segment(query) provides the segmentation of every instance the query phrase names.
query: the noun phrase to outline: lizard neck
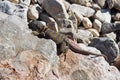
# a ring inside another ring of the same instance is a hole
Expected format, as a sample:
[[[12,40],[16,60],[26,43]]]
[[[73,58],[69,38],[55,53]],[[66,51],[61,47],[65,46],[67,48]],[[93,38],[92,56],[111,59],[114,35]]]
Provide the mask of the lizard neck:
[[[49,31],[49,28],[45,28],[41,31],[46,33],[47,31],[48,29]]]

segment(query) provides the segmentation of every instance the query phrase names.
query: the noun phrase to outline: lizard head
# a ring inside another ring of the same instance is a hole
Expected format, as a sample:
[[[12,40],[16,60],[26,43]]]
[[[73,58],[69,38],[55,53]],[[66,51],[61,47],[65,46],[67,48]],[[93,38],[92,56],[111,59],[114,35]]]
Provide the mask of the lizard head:
[[[42,21],[34,20],[28,24],[29,28],[33,30],[34,31],[42,32],[43,31],[48,27],[46,26],[45,26],[40,22]]]

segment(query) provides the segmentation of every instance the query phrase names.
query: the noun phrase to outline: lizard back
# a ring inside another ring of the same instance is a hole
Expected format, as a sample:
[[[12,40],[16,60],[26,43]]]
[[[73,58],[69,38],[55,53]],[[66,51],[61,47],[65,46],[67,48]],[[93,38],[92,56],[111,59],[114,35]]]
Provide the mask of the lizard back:
[[[65,38],[65,36],[52,30],[48,29],[45,31],[45,33],[47,38],[51,39],[57,44],[59,44],[63,42]]]

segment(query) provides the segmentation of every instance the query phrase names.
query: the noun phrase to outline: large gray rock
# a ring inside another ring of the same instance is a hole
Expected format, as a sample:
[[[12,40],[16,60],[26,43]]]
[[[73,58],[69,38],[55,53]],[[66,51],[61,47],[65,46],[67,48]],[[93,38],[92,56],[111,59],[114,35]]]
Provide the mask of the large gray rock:
[[[38,51],[34,50],[24,50],[26,51],[22,51],[21,53],[11,60],[5,61],[1,63],[0,64],[0,78],[4,80],[10,79],[11,80],[35,80],[33,79],[38,80],[74,80],[94,80],[119,80],[120,78],[120,72],[114,66],[110,66],[105,60],[103,57],[90,58],[92,57],[90,56],[86,56],[79,54],[73,52],[69,50],[68,51],[66,55],[66,59],[64,56],[60,57],[59,63],[56,63],[56,65],[52,65],[49,60]],[[89,51],[91,50],[95,52],[100,52],[92,47],[88,49]],[[86,48],[85,46],[84,48]],[[112,74],[112,78],[111,76]]]
[[[0,11],[0,20],[7,18],[9,15]]]
[[[89,7],[82,6],[77,4],[73,4],[70,6],[70,10],[78,14],[80,14],[86,17],[90,17],[94,15],[95,11],[95,10]]]
[[[67,13],[64,5],[62,1],[63,0],[51,0],[53,1],[48,0],[44,0],[42,3],[43,8],[45,9],[47,13],[48,13],[54,18],[57,20],[60,18],[61,20],[61,18],[64,19],[64,18],[67,19],[68,18],[68,14]]]
[[[3,60],[8,59],[14,57],[20,52],[26,50],[37,50],[44,53],[42,54],[45,55],[48,60],[52,63],[52,62],[56,62],[57,60],[56,61],[57,57],[57,52],[55,43],[51,40],[40,39],[31,35],[31,30],[28,29],[28,27],[27,22],[26,24],[23,20],[16,16],[11,16],[5,19],[6,20],[1,20],[0,23],[0,35],[1,35],[0,37],[1,41],[0,39],[1,53],[0,51],[1,56],[0,59]],[[55,57],[54,58],[54,59],[51,58]],[[49,52],[46,52],[47,51]]]
[[[114,40],[110,38],[104,37],[100,38],[97,38],[93,39],[89,45],[96,48],[101,51],[101,53],[106,55],[108,57],[108,61],[109,63],[113,62],[116,57],[117,57],[119,53],[119,49],[118,46]]]
[[[117,80],[117,79],[119,80],[120,79],[119,74],[120,76],[118,69],[116,73],[116,68],[112,66],[108,66],[110,65],[101,57],[93,58],[91,60],[90,56],[84,56],[79,54],[75,54],[69,50],[69,52],[70,53],[66,54],[66,59],[65,61],[63,57],[61,58],[60,59],[60,66],[63,66],[61,67],[60,68],[60,73],[61,71],[60,76],[61,76],[60,79],[63,80]],[[52,79],[54,79],[53,76]],[[98,51],[93,51],[96,52]],[[47,79],[49,80],[49,78]],[[111,76],[113,77],[110,77]]]
[[[95,17],[99,20],[103,22],[107,22],[110,23],[111,21],[111,15],[109,10],[105,9],[100,9],[102,10],[97,11],[95,15]]]

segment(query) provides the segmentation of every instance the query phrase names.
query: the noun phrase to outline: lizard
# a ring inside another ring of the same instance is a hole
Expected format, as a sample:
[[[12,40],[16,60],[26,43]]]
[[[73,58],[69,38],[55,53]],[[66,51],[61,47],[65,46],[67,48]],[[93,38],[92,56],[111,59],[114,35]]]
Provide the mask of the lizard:
[[[72,40],[66,37],[65,35],[50,29],[44,26],[39,26],[39,21],[35,20],[30,23],[29,24],[29,28],[33,29],[33,34],[37,35],[35,36],[40,36],[41,38],[41,36],[47,39],[52,39],[57,45],[58,50],[59,48],[58,53],[59,56],[62,52],[63,53],[65,54],[68,50],[69,49],[76,53],[82,54],[85,55],[89,55],[102,56],[106,59],[108,58],[103,54],[99,54],[91,52],[81,49],[79,45],[78,46],[77,42],[75,42]]]

